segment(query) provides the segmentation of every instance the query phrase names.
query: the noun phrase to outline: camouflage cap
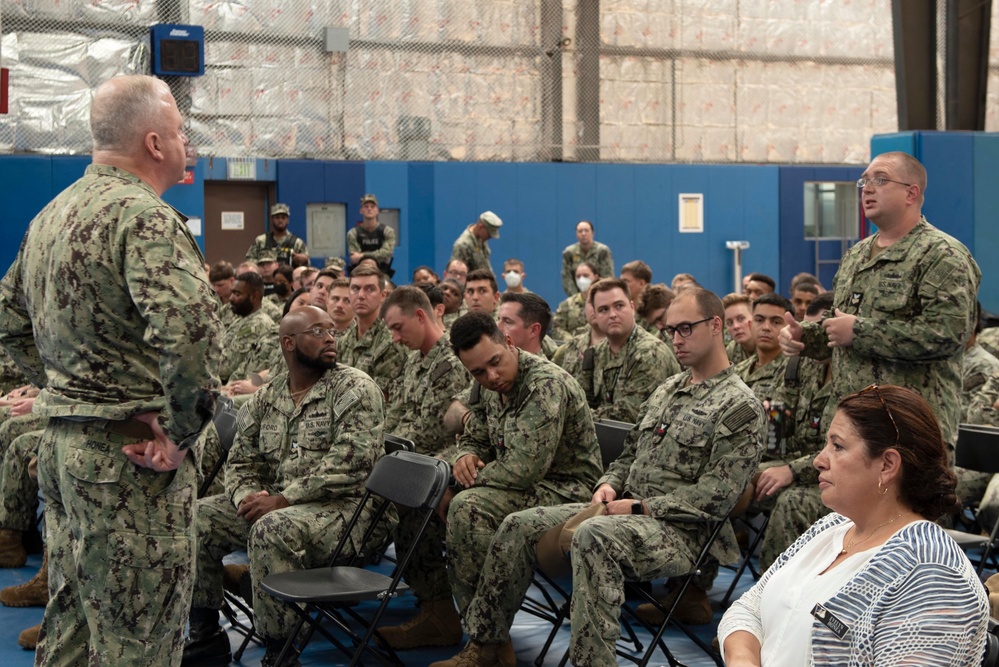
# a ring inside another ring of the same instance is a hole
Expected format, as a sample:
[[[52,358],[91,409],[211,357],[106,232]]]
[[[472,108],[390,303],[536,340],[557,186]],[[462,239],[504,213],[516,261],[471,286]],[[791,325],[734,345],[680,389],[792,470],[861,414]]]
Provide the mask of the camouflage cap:
[[[271,255],[263,255],[256,260],[257,265],[268,263],[272,263],[277,262],[276,256]]]
[[[270,211],[270,215],[272,216],[280,214],[290,215],[290,210],[288,205],[281,203],[277,203],[271,207]]]
[[[374,195],[369,193],[362,196],[360,202],[362,206],[369,202],[373,203],[377,206],[379,205],[377,197]]]
[[[490,232],[490,237],[494,239],[499,238],[499,230],[503,223],[501,219],[496,214],[491,211],[486,211],[479,215],[478,221],[483,223]]]
[[[345,262],[343,258],[339,257],[328,257],[326,261],[324,268],[327,269],[332,269],[338,271],[342,273],[345,269]]]

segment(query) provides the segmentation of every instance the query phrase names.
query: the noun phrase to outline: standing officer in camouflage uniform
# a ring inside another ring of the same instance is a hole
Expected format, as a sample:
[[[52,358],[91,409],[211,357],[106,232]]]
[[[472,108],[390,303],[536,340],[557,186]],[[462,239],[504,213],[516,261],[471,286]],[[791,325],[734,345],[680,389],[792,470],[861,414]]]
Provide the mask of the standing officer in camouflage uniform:
[[[468,373],[456,357],[434,316],[429,299],[419,287],[405,286],[394,289],[382,306],[382,316],[395,341],[411,350],[405,366],[403,385],[386,417],[386,432],[412,440],[420,454],[442,457],[454,440],[445,433],[442,418],[453,398],[469,385]],[[462,636],[460,618],[455,608],[444,562],[444,522],[431,521],[407,569],[406,578],[421,608],[418,615],[399,626],[378,628],[382,638],[396,650],[422,646],[448,646],[458,643]],[[397,553],[404,553],[409,547],[420,524],[413,513],[399,507],[400,519],[395,539]]]
[[[588,297],[595,311],[596,325],[607,337],[584,355],[583,363],[574,376],[583,388],[595,419],[608,419],[632,423],[636,420],[642,404],[663,381],[682,370],[674,354],[662,340],[645,331],[636,322],[634,305],[630,299],[627,283],[617,278],[604,278],[589,288]]]
[[[287,264],[295,266],[307,265],[309,261],[309,251],[303,240],[287,230],[290,219],[290,209],[286,204],[278,203],[271,207],[270,214],[270,232],[257,236],[245,255],[245,261],[252,262],[260,262],[264,257],[269,257],[281,264]]]
[[[269,368],[278,345],[277,328],[275,322],[262,308],[263,284],[259,274],[246,272],[237,276],[229,297],[230,307],[238,318],[226,328],[222,341],[222,352],[219,362],[219,374],[222,382],[227,383],[248,378],[250,374]]]
[[[380,211],[377,198],[372,194],[366,194],[360,199],[362,220],[347,232],[347,241],[351,272],[364,259],[371,259],[375,261],[379,270],[389,276],[395,272],[391,269],[396,243],[396,231],[391,227],[378,222],[378,216]]]
[[[400,345],[393,343],[391,333],[380,316],[380,310],[384,297],[386,278],[378,269],[370,266],[360,266],[351,273],[349,285],[350,303],[356,319],[338,340],[338,357],[341,363],[352,366],[368,375],[381,387],[386,403],[390,404],[398,388],[398,380],[402,375],[406,352]]]
[[[194,577],[196,462],[187,451],[212,416],[218,381],[212,371],[218,354],[216,301],[205,276],[204,261],[181,215],[162,201],[160,195],[184,176],[187,142],[181,117],[167,84],[147,76],[122,76],[99,86],[92,102],[93,161],[84,176],[55,198],[31,223],[18,256],[0,286],[0,339],[31,381],[43,388],[33,410],[50,418],[39,448],[39,484],[46,502],[51,599],[46,608],[35,664],[177,665]]]
[[[596,274],[605,277],[611,277],[615,276],[613,259],[609,247],[594,240],[594,228],[592,222],[584,220],[576,224],[576,234],[577,242],[565,248],[562,254],[562,265],[561,270],[562,286],[566,296],[571,296],[581,291],[576,283],[575,269],[583,262],[589,262]]]
[[[497,215],[490,211],[485,211],[480,215],[478,220],[463,231],[453,245],[452,254],[452,260],[457,259],[463,261],[469,272],[479,269],[485,270],[492,274],[494,273],[490,263],[490,250],[488,246],[488,240],[499,238],[499,231],[503,223]]]
[[[961,364],[964,347],[974,328],[976,298],[982,273],[967,249],[957,240],[931,226],[920,214],[927,177],[923,166],[908,154],[893,152],[875,157],[858,182],[864,213],[878,228],[878,232],[854,245],[842,259],[833,284],[835,312],[820,323],[798,323],[788,314],[788,325],[779,336],[784,353],[819,358],[832,354],[833,402],[872,383],[893,384],[919,391],[939,418],[944,440],[954,446],[961,413]]]
[[[601,469],[599,449],[590,412],[581,388],[565,371],[538,356],[522,353],[500,332],[493,318],[483,313],[467,313],[453,324],[450,344],[477,384],[467,405],[471,412],[454,456],[453,475],[460,491],[446,493],[442,506],[447,514],[447,549],[451,586],[460,610],[465,613],[475,593],[483,568],[483,562],[496,529],[507,514],[533,506],[578,501],[588,497]]]
[[[723,311],[720,300],[705,289],[691,288],[676,296],[666,315],[678,357],[688,370],[665,381],[644,404],[637,426],[628,435],[623,452],[598,482],[590,503],[606,503],[607,515],[588,519],[580,524],[572,539],[571,661],[576,665],[616,665],[615,644],[620,632],[619,619],[625,580],[644,580],[686,573],[712,530],[711,522],[725,520],[756,468],[767,426],[760,402],[731,369],[723,344]],[[489,546],[478,588],[464,617],[471,640],[459,656],[431,667],[514,665],[509,629],[530,582],[536,565],[535,548],[543,533],[587,507],[580,503],[553,507],[538,507],[507,516]],[[727,563],[737,557],[733,530],[727,524],[711,552]]]
[[[255,627],[266,639],[267,652],[261,665],[272,665],[296,619],[293,613],[258,587],[268,574],[324,566],[364,491],[364,483],[383,450],[382,424],[384,417],[380,390],[368,376],[352,368],[336,364],[336,341],[331,318],[325,311],[309,306],[292,311],[281,321],[280,338],[288,373],[282,374],[252,396],[239,412],[237,434],[226,465],[225,493],[201,499],[197,507],[197,579],[190,616],[191,633],[184,651],[185,664],[229,664],[229,640],[218,624],[218,610],[223,602],[222,557],[237,549],[248,549]]]

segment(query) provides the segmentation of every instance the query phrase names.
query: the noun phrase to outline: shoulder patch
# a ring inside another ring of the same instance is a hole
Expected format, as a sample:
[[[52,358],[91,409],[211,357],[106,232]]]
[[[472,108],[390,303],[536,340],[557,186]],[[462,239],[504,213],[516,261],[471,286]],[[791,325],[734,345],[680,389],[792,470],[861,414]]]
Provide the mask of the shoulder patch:
[[[735,432],[756,418],[757,414],[752,405],[747,402],[744,403],[723,419],[723,425],[731,431]]]
[[[355,390],[351,389],[336,402],[333,409],[336,418],[339,419],[343,413],[353,405],[359,401],[359,397]]]
[[[448,359],[438,364],[430,378],[431,383],[433,383],[444,377],[450,373],[452,369],[452,362]]]
[[[984,373],[978,373],[966,379],[964,383],[964,391],[970,391],[976,389],[981,386],[986,382],[987,378]]]
[[[241,433],[247,431],[252,425],[252,420],[249,416],[249,411],[247,405],[245,405],[237,412],[237,432]]]

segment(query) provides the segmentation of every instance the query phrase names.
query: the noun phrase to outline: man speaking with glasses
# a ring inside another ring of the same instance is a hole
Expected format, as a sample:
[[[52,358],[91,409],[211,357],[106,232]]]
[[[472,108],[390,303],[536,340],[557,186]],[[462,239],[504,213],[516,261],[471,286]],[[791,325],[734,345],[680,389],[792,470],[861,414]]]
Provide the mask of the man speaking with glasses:
[[[833,283],[834,311],[817,323],[797,323],[792,316],[778,338],[785,354],[824,359],[832,355],[832,410],[842,397],[874,383],[904,386],[920,393],[933,408],[940,422],[944,439],[952,448],[957,439],[962,381],[961,366],[965,345],[974,330],[977,294],[982,273],[967,248],[957,240],[933,227],[921,214],[927,180],[925,168],[914,158],[899,151],[876,156],[858,182],[864,215],[879,229],[876,233],[853,246],[842,259]]]
[[[296,618],[283,604],[259,590],[259,582],[270,573],[324,566],[341,535],[341,530],[364,492],[363,486],[383,448],[382,426],[383,422],[382,392],[372,379],[360,371],[337,363],[334,323],[325,311],[311,305],[289,312],[280,323],[280,344],[288,370],[255,394],[239,412],[237,434],[226,465],[225,493],[200,500],[197,506],[197,574],[190,618],[190,633],[184,652],[183,665],[228,665],[230,642],[218,623],[218,611],[223,603],[222,558],[235,550],[247,549],[256,630],[264,636],[267,648],[262,665],[273,665]]]
[[[687,370],[664,381],[643,405],[636,425],[626,438],[623,452],[598,481],[589,505],[604,504],[606,513],[582,521],[571,539],[570,560],[573,579],[570,658],[575,665],[616,665],[615,644],[620,632],[619,620],[625,580],[645,580],[686,574],[712,531],[712,522],[725,520],[756,470],[766,434],[766,419],[761,403],[731,368],[724,346],[724,307],[716,295],[699,287],[682,291],[668,308],[666,332],[671,335],[677,357]],[[551,507],[539,507],[507,515],[490,543],[475,594],[463,618],[471,641],[460,655],[430,667],[455,667],[466,664],[512,666],[513,662],[475,660],[478,656],[496,654],[495,647],[510,641],[509,629],[538,562],[536,547],[544,534],[589,506],[578,503]],[[726,523],[710,551],[720,562],[732,562],[739,557],[731,524]]]

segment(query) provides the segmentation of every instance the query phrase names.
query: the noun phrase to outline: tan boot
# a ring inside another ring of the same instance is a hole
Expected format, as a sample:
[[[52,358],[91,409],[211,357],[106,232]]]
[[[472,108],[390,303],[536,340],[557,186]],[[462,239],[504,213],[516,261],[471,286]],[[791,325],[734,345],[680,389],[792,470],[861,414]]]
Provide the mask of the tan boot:
[[[486,644],[471,640],[460,653],[448,660],[431,663],[430,667],[516,667],[516,656],[511,642]]]
[[[16,607],[45,606],[49,599],[47,583],[47,553],[45,554],[41,568],[29,581],[22,584],[5,588],[0,591],[0,603],[10,607]]]
[[[244,599],[248,605],[252,607],[252,586],[249,571],[249,565],[243,564],[238,565],[225,565],[223,569],[223,586],[225,590],[236,596]]]
[[[22,531],[6,529],[0,529],[0,568],[18,568],[24,566],[27,556],[23,541],[23,535]]]
[[[40,624],[26,629],[20,633],[18,640],[18,644],[25,649],[35,650],[36,648],[40,631]]]
[[[398,626],[379,627],[378,631],[385,643],[397,650],[436,646],[453,646],[460,642],[463,635],[460,617],[451,598],[432,601],[421,601],[421,607],[418,615]]]
[[[693,585],[690,585],[674,611],[673,618],[678,621],[687,625],[702,625],[710,623],[713,619],[713,612],[710,601],[705,591]],[[661,625],[665,620],[665,615],[649,602],[637,607],[636,614],[641,620],[650,625],[655,626]],[[673,604],[679,591],[679,586],[664,597],[658,600],[661,605],[668,610]]]

